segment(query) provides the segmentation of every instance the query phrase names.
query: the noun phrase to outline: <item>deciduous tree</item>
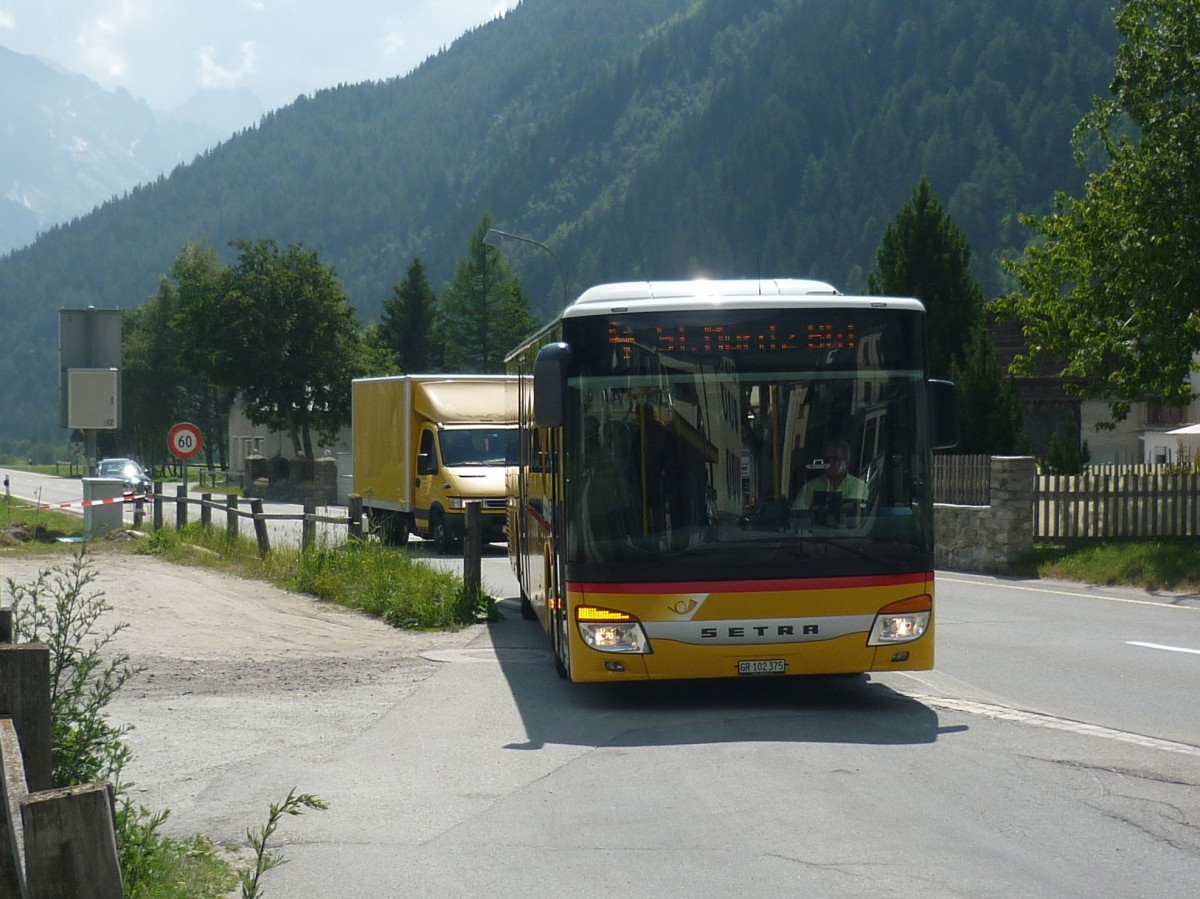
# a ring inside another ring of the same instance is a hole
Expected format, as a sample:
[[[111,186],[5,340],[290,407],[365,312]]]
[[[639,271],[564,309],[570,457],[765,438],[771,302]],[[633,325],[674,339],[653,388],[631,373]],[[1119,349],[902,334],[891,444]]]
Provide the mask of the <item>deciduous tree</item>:
[[[1124,418],[1130,399],[1151,398],[1178,405],[1192,398],[1188,379],[1200,346],[1200,12],[1193,0],[1125,0],[1115,19],[1124,43],[1119,47],[1109,97],[1095,98],[1092,111],[1075,128],[1076,160],[1082,165],[1095,137],[1107,155],[1107,167],[1088,178],[1082,198],[1058,194],[1052,214],[1022,217],[1036,237],[1008,267],[1018,286],[996,306],[1002,315],[1021,320],[1029,353],[1017,359],[1018,370],[1030,370],[1040,357],[1063,358],[1063,376],[1079,380],[1086,395],[1108,398],[1115,418]]]
[[[368,354],[361,339],[356,318],[332,267],[321,264],[317,252],[297,244],[281,249],[274,240],[235,241],[240,258],[226,271],[220,296],[181,306],[180,320],[193,342],[192,359],[214,385],[239,393],[250,421],[289,433],[297,456],[314,457],[313,431],[331,443],[350,416],[350,380],[369,369]]]
[[[227,430],[228,402],[214,390],[210,382],[188,365],[192,343],[189,333],[180,329],[177,319],[182,304],[214,303],[222,288],[223,270],[216,253],[205,244],[185,244],[167,275],[161,278],[158,291],[144,304],[124,314],[122,389],[123,397],[123,451],[151,464],[166,457],[166,435],[173,424],[184,419],[196,423],[209,438],[204,445],[209,466],[225,464],[226,441],[217,437]]]

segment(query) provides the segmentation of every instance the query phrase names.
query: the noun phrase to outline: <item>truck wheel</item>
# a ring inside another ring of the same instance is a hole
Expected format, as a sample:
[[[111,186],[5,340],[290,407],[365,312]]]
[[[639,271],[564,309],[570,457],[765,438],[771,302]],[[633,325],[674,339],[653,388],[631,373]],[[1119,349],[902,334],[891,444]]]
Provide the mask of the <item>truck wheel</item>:
[[[430,531],[436,552],[440,555],[449,555],[452,550],[452,539],[445,521],[444,513],[439,509],[435,509],[431,514],[431,524]]]
[[[401,512],[392,512],[372,509],[368,512],[372,526],[382,543],[386,545],[399,546],[403,547],[407,544],[409,535],[408,518],[406,514]]]
[[[405,547],[408,543],[410,532],[408,514],[398,512],[392,515],[390,519],[390,526],[387,533],[388,543],[398,547]]]

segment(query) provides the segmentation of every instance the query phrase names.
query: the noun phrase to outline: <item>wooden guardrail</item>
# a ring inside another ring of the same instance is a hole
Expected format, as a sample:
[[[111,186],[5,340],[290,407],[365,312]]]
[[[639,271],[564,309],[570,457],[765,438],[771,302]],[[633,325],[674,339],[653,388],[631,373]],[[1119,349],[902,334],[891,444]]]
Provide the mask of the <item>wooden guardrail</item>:
[[[363,514],[361,497],[350,496],[346,515],[318,515],[315,502],[307,501],[302,504],[302,513],[276,512],[265,512],[262,498],[253,498],[248,501],[249,509],[244,507],[237,494],[226,495],[223,502],[214,500],[212,493],[204,493],[198,498],[189,496],[186,485],[177,485],[175,497],[171,500],[175,507],[175,529],[180,530],[187,524],[190,506],[199,507],[201,524],[211,527],[213,511],[224,514],[226,521],[226,533],[231,540],[239,537],[240,521],[249,519],[253,524],[260,557],[265,558],[270,552],[270,538],[267,521],[301,521],[301,548],[308,549],[315,543],[316,525],[321,523],[347,527],[348,538],[361,538],[363,534]],[[153,495],[153,527],[157,530],[165,526],[164,504],[168,501],[163,491],[161,482],[156,482]],[[135,523],[140,523],[140,514],[135,506]]]
[[[12,610],[0,610],[0,896],[16,899],[54,899],[83,896],[99,899],[121,899],[123,891],[115,827],[115,790],[108,782],[52,789],[50,702],[50,649],[43,644],[13,644]]]

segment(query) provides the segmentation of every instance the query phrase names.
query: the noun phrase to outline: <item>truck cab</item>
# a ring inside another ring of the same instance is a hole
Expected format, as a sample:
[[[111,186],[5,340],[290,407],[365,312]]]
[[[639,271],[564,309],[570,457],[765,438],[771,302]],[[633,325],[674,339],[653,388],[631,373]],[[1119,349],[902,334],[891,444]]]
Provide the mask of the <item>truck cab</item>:
[[[513,426],[441,425],[431,422],[422,425],[418,448],[413,506],[414,532],[433,541],[439,552],[448,553],[465,533],[465,504],[473,499],[479,501],[484,542],[503,541],[506,507],[504,466],[515,451],[516,430]]]

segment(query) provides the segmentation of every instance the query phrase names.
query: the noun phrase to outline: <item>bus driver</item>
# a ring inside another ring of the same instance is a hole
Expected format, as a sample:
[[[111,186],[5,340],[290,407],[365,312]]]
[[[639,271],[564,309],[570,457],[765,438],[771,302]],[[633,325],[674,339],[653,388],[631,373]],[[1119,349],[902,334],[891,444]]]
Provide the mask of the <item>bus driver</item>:
[[[848,473],[849,444],[845,439],[831,439],[824,444],[823,457],[826,467],[822,474],[808,481],[798,493],[792,504],[792,511],[810,511],[827,513],[827,523],[834,524],[840,519],[843,508],[857,509],[868,497],[867,485],[863,480]]]

